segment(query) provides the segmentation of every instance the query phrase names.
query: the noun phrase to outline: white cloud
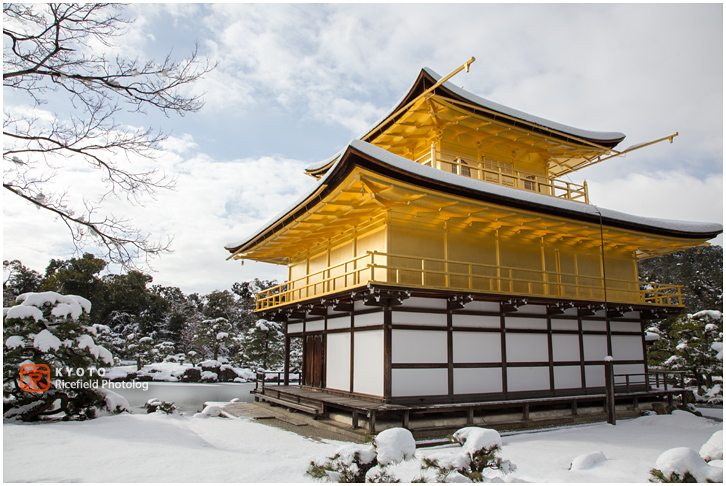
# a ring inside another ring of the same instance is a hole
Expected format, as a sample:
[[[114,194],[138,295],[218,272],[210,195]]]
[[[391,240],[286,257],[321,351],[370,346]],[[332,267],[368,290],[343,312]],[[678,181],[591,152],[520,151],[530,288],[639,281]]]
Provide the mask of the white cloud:
[[[191,134],[184,134],[180,137],[169,136],[160,143],[161,148],[175,153],[182,154],[189,152],[190,150],[197,149],[198,146]]]
[[[606,208],[636,215],[676,220],[710,222],[723,222],[723,176],[719,174],[703,180],[696,178],[682,170],[676,171],[659,172],[652,174],[631,173],[623,177],[601,182],[595,181],[589,182],[590,198],[592,203]],[[723,234],[711,242],[723,246]]]

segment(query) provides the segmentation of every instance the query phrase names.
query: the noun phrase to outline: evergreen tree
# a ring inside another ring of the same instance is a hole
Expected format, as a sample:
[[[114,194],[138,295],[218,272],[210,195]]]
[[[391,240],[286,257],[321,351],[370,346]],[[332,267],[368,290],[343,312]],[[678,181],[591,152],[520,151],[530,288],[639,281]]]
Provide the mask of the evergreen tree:
[[[198,346],[204,350],[206,356],[217,361],[221,353],[227,353],[229,345],[233,343],[233,335],[234,331],[229,321],[225,317],[220,317],[215,319],[204,320],[197,329],[194,341]]]
[[[42,291],[52,291],[63,294],[71,294],[80,296],[95,303],[90,316],[92,322],[103,322],[104,317],[100,312],[104,305],[104,287],[100,274],[106,267],[106,262],[89,253],[85,253],[81,258],[72,258],[68,260],[60,260],[52,259],[46,268],[44,277],[41,286]]]
[[[717,311],[702,311],[697,313],[680,316],[671,328],[669,339],[666,343],[666,349],[671,355],[661,364],[668,369],[689,372],[689,377],[697,388],[699,395],[704,395],[706,390],[712,388],[722,376],[722,360],[719,355],[723,341],[723,318],[721,313]]]
[[[254,369],[275,370],[280,368],[284,362],[284,334],[283,325],[262,319],[258,319],[253,326],[249,329],[241,336],[240,343],[242,350],[242,356],[240,360],[244,366]]]
[[[643,260],[638,263],[640,277],[642,281],[667,284],[682,285],[684,313],[694,313],[703,309],[713,309],[723,312],[723,251],[722,247],[715,245],[707,247],[696,247],[662,256]],[[658,328],[667,333],[678,316],[672,316],[657,323]]]
[[[42,279],[42,275],[35,271],[26,267],[18,260],[9,261],[5,259],[3,266],[5,276],[3,284],[3,307],[9,307],[19,295],[30,292],[39,292]]]
[[[89,325],[89,314],[92,304],[86,299],[73,295],[63,295],[53,292],[23,294],[18,300],[17,305],[7,310],[4,321],[4,338],[3,383],[5,418],[17,417],[24,421],[38,420],[46,415],[63,413],[69,419],[83,420],[95,417],[98,410],[104,406],[104,392],[97,388],[100,375],[96,370],[113,363],[113,357],[107,349],[97,345],[93,338],[94,330]]]

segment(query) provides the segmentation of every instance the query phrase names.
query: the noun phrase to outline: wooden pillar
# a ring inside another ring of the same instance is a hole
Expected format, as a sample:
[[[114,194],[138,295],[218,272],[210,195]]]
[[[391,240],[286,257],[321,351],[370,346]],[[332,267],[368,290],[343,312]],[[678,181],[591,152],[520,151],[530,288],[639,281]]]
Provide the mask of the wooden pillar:
[[[291,344],[291,339],[289,335],[285,335],[285,349],[284,354],[285,352],[284,371],[284,385],[287,386],[289,385],[290,360]]]
[[[386,305],[383,312],[384,324],[383,336],[384,340],[384,400],[387,404],[392,396],[392,311],[391,305]]]
[[[606,402],[607,422],[612,425],[616,425],[615,402],[615,390],[614,383],[613,360],[605,360],[605,376],[606,398]]]

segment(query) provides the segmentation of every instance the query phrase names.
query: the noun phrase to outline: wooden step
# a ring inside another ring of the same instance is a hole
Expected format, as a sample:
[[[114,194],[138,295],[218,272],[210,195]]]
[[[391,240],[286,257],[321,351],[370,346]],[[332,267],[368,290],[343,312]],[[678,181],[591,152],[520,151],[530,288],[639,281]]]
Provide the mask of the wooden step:
[[[323,411],[322,409],[316,407],[293,402],[282,399],[274,398],[270,396],[257,393],[259,394],[255,394],[256,399],[268,402],[269,403],[279,405],[287,408],[291,408],[316,416],[316,417],[322,415]]]

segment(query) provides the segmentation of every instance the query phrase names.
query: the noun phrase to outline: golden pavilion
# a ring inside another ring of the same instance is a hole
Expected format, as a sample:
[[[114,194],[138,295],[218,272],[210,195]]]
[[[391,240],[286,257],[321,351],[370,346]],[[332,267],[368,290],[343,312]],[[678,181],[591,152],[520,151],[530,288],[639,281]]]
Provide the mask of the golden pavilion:
[[[286,366],[285,386],[262,389],[257,398],[318,415],[352,410],[352,426],[365,419],[374,432],[375,418],[399,413],[408,427],[410,414],[427,413],[444,406],[466,408],[466,423],[485,423],[478,413],[492,403],[507,403],[528,408],[532,400],[566,400],[599,397],[604,386],[603,359],[612,358],[618,385],[628,384],[627,399],[650,392],[644,337],[644,321],[682,308],[679,286],[639,281],[637,261],[705,244],[723,231],[720,224],[662,220],[621,213],[591,205],[587,183],[578,184],[562,178],[579,170],[636,149],[616,150],[625,135],[618,132],[597,132],[570,127],[494,103],[453,85],[447,79],[470,65],[473,58],[444,79],[428,68],[423,69],[404,98],[378,123],[332,158],[305,169],[319,184],[252,236],[226,246],[231,258],[287,265],[288,281],[257,294],[257,312],[265,318],[286,323],[288,351],[292,339],[302,340],[303,360],[300,386],[289,387],[289,362]]]

